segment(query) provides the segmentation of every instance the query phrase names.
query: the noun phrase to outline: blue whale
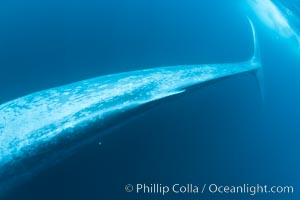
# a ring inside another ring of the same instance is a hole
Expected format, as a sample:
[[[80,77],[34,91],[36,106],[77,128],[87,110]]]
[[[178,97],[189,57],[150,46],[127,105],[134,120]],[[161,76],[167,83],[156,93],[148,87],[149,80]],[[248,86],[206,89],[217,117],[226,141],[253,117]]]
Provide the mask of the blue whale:
[[[256,73],[261,67],[258,44],[254,27],[251,21],[254,45],[254,54],[248,61],[233,63],[170,66],[140,70],[102,76],[62,86],[41,91],[16,99],[0,105],[0,193],[5,193],[4,191],[24,178],[30,176],[50,164],[67,156],[73,150],[94,139],[102,136],[106,129],[113,127],[121,123],[135,112],[140,112],[139,108],[144,107],[162,99],[181,93],[195,86],[237,75],[250,72]]]

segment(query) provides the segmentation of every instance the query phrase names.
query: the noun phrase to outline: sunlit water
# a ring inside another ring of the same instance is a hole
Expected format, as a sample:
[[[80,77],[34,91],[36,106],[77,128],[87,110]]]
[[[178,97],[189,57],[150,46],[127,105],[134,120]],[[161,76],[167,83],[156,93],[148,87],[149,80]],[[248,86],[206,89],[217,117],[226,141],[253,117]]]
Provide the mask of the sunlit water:
[[[99,141],[95,140],[66,160],[36,175],[30,180],[18,186],[5,199],[135,199],[135,195],[127,194],[122,190],[126,183],[150,182],[219,183],[240,184],[246,182],[252,183],[285,184],[299,186],[299,142],[300,95],[298,91],[300,87],[300,59],[297,50],[298,27],[296,22],[298,18],[297,3],[281,1],[268,6],[258,7],[265,10],[249,9],[249,2],[241,3],[221,3],[217,8],[211,1],[172,3],[168,2],[136,3],[103,1],[99,3],[85,2],[25,2],[1,2],[2,27],[1,40],[1,92],[1,103],[41,90],[102,75],[151,67],[171,65],[236,62],[248,59],[252,52],[252,40],[249,34],[249,26],[246,15],[251,17],[258,28],[261,56],[264,72],[264,100],[262,101],[254,75],[250,73],[230,78],[199,89],[156,106],[149,112],[124,125],[113,130]],[[295,195],[289,196],[271,196],[272,199],[295,199]],[[227,196],[208,196],[207,198],[227,199]],[[166,197],[181,200],[182,196]],[[287,12],[284,6],[288,6],[290,12]],[[256,198],[266,199],[265,195]],[[264,5],[271,2],[265,1]]]

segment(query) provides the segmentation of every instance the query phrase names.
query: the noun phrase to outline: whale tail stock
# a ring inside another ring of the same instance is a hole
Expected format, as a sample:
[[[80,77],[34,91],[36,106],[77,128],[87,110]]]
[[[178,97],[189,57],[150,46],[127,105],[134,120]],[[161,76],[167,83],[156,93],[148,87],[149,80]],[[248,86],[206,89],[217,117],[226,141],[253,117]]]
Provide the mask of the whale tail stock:
[[[260,95],[263,101],[265,96],[264,91],[264,77],[263,70],[261,62],[261,55],[260,46],[258,41],[257,34],[256,30],[252,21],[249,17],[247,17],[250,24],[253,38],[253,55],[251,59],[250,60],[251,63],[255,65],[258,65],[258,67],[253,71],[252,72],[255,77],[256,81],[260,91]]]

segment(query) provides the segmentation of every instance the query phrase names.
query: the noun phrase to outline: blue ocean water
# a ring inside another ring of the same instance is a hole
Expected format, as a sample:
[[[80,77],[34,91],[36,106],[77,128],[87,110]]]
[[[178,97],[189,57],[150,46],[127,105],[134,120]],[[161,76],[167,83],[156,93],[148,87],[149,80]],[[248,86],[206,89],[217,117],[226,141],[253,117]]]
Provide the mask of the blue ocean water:
[[[144,195],[137,196],[124,191],[124,186],[129,183],[187,183],[250,184],[293,185],[299,189],[299,161],[300,105],[299,54],[292,49],[289,41],[274,37],[272,33],[257,20],[253,22],[258,24],[264,70],[264,100],[262,101],[257,83],[253,74],[243,74],[208,86],[158,105],[153,109],[123,126],[115,129],[101,140],[101,146],[96,141],[63,162],[35,176],[28,182],[17,187],[6,199],[156,199],[162,198],[179,199],[196,199],[193,195],[174,196]],[[26,1],[15,0],[1,2],[1,32],[0,36],[1,92],[0,103],[37,91],[101,75],[167,65],[232,62],[248,60],[252,55],[252,40],[246,14],[239,1],[226,2],[222,1],[123,1],[119,0],[111,1]],[[292,195],[257,195],[256,199],[297,199],[297,193]],[[200,198],[211,199],[238,199],[248,196],[232,195],[214,195],[208,194]]]

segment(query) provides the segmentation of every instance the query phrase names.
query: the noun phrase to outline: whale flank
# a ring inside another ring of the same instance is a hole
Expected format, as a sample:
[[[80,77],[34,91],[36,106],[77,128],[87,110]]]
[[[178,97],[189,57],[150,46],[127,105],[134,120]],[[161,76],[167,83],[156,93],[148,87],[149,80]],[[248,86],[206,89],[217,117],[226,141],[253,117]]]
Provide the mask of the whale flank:
[[[116,74],[106,75],[42,91],[27,95],[0,105],[0,166],[1,170],[0,175],[0,183],[1,191],[4,187],[8,187],[7,180],[11,182],[15,179],[38,168],[39,162],[37,158],[42,155],[44,160],[61,150],[65,152],[73,146],[79,145],[93,136],[89,134],[87,130],[94,129],[101,130],[119,123],[116,118],[149,103],[180,93],[193,86],[221,79],[243,73],[254,72],[261,68],[255,31],[251,22],[254,40],[254,57],[247,61],[235,63],[195,65],[181,65],[147,69]],[[28,167],[20,164],[30,161]]]

